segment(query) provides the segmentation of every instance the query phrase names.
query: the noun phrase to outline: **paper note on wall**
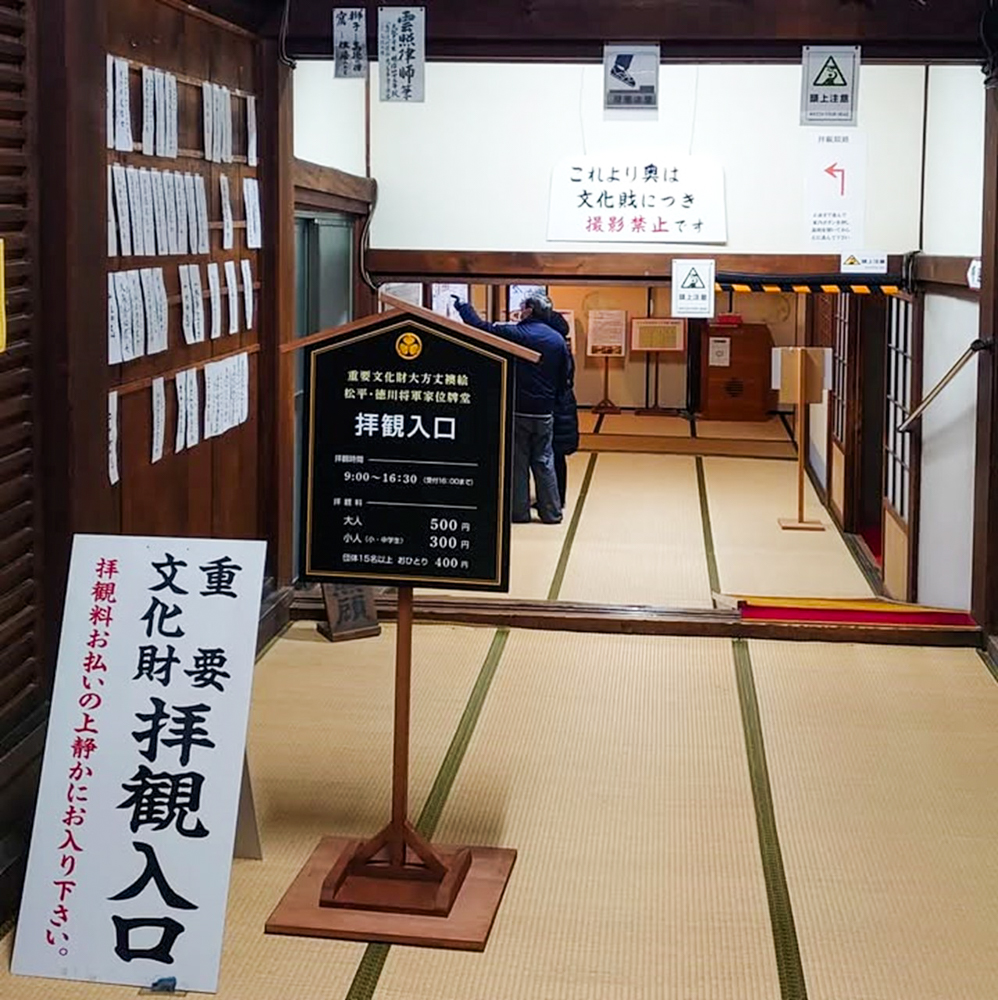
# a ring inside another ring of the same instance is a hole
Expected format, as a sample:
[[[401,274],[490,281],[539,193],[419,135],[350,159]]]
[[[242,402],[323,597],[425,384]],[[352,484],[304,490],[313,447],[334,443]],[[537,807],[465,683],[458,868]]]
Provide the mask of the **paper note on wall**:
[[[114,485],[120,481],[118,454],[119,427],[118,394],[115,390],[108,394],[108,472],[110,483]]]
[[[254,312],[254,294],[252,270],[250,260],[244,258],[241,263],[244,296],[246,329],[249,330],[253,328]]]
[[[155,464],[162,459],[164,450],[165,436],[166,408],[165,385],[163,377],[158,377],[152,381],[152,445],[151,462]]]
[[[178,371],[174,377],[177,409],[177,419],[174,448],[175,454],[183,451],[186,446],[186,422],[187,404],[186,400],[187,378],[187,371]]]
[[[108,298],[108,363],[113,365],[122,363],[121,334],[118,305],[115,284],[115,275],[112,271],[107,274]]]
[[[222,333],[221,288],[220,270],[218,262],[213,262],[208,265],[208,276],[210,296],[211,320],[211,339],[218,339]]]
[[[234,244],[233,218],[228,177],[224,173],[220,177],[220,187],[223,230],[223,249],[232,249]]]
[[[231,260],[225,262],[225,274],[229,313],[229,335],[239,333],[239,296],[235,262]]]

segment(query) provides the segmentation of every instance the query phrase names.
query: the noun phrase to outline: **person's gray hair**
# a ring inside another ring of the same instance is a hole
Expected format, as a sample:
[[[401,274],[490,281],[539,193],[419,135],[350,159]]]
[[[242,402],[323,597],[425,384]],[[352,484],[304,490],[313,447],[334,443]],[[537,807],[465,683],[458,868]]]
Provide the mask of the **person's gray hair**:
[[[529,306],[536,312],[543,313],[550,313],[553,309],[553,304],[550,298],[544,292],[534,291],[523,299],[520,306],[521,310]]]

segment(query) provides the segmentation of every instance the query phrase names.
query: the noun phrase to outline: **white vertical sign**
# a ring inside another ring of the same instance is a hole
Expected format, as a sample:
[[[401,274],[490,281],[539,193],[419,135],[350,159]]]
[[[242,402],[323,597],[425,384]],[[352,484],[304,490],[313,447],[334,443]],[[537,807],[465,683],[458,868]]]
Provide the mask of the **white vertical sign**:
[[[804,46],[802,64],[801,125],[855,125],[858,94],[861,51],[859,46]]]
[[[672,318],[712,318],[715,314],[715,261],[711,259],[674,259],[672,265],[672,279],[671,283],[672,305]]]
[[[178,991],[216,991],[251,689],[265,543],[253,541],[77,535],[74,540],[38,803],[12,965],[14,974],[147,987],[162,976],[176,976]]]
[[[378,13],[380,99],[384,101],[401,102],[420,102],[424,101],[425,51],[425,9],[421,7],[380,7]]]
[[[115,485],[120,481],[118,453],[119,427],[119,399],[117,391],[113,391],[108,394],[108,473],[110,484]],[[22,903],[22,916],[23,914],[23,901]]]
[[[162,377],[153,379],[151,390],[152,412],[152,443],[151,462],[155,464],[162,459],[164,451],[165,435],[166,409],[165,382]]]
[[[864,131],[851,129],[808,132],[805,139],[809,147],[806,159],[805,198],[808,241],[817,252],[863,247],[865,240],[866,183],[866,136]]]
[[[366,8],[335,8],[333,12],[333,33],[334,75],[338,78],[366,78],[368,67],[366,16]]]

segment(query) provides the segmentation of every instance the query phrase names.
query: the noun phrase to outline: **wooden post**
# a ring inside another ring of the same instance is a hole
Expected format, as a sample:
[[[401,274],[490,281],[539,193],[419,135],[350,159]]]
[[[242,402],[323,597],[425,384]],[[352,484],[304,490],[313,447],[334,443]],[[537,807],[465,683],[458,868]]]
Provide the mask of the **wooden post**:
[[[807,401],[806,366],[807,360],[805,347],[794,347],[796,364],[795,387],[795,442],[797,450],[797,519],[783,518],[778,519],[779,526],[785,530],[824,531],[824,525],[819,521],[809,521],[805,519],[805,503],[806,449],[805,418]]]
[[[611,399],[609,393],[609,385],[610,361],[609,357],[604,357],[604,382],[603,399],[593,408],[592,412],[597,413],[619,413],[620,409]]]
[[[391,826],[395,835],[390,843],[390,858],[393,865],[403,865],[405,860],[405,828],[407,821],[407,802],[409,758],[413,598],[413,587],[400,585],[398,592],[395,686],[393,773]]]

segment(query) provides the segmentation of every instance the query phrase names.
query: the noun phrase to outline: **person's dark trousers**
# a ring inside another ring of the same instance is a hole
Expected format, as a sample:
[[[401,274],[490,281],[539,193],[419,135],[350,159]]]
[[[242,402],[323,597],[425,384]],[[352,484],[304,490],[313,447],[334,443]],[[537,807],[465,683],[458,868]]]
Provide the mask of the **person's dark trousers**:
[[[554,451],[554,466],[561,506],[563,510],[566,504],[567,488],[567,455]]]
[[[533,473],[538,511],[541,521],[548,523],[558,523],[562,516],[554,465],[554,455],[552,446],[553,420],[552,415],[540,416],[514,415],[514,448],[512,518],[514,522],[525,522],[530,520],[529,476]]]

